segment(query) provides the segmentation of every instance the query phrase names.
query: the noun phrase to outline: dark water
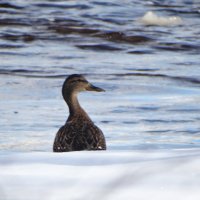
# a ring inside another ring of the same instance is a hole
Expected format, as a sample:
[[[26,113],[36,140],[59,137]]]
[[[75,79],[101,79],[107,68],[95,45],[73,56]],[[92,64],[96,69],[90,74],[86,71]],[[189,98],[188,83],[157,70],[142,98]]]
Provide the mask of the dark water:
[[[200,19],[200,1],[183,0],[175,1],[171,0],[165,1],[111,1],[33,1],[13,0],[13,1],[0,1],[0,109],[1,113],[0,124],[0,151],[51,151],[53,139],[58,128],[64,124],[68,114],[68,110],[61,97],[61,86],[66,76],[75,73],[85,74],[90,81],[104,88],[107,92],[102,94],[86,93],[81,94],[79,99],[94,121],[103,131],[106,137],[108,148],[117,150],[124,149],[143,149],[200,147]],[[142,24],[138,20],[148,11],[152,11],[162,16],[177,16],[182,18],[183,23],[176,26],[150,26]]]

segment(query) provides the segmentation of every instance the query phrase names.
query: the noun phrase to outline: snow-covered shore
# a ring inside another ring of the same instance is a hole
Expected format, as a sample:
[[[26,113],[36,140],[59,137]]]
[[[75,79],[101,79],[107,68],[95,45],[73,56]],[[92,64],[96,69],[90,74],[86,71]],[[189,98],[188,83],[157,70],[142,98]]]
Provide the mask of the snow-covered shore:
[[[168,151],[164,150],[148,151],[111,151],[89,152],[54,153],[46,152],[18,153],[5,153],[0,155],[0,199],[3,200],[73,200],[84,199],[91,200],[102,199],[111,200],[131,199],[144,200],[149,199],[160,200],[185,199],[199,200],[200,193],[199,189],[200,181],[200,152],[196,149],[182,150],[172,150]]]

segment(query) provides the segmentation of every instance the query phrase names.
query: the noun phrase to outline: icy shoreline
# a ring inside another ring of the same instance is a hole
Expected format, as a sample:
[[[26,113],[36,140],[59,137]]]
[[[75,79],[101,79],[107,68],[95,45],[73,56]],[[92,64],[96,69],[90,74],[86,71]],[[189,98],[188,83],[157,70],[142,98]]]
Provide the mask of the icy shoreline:
[[[88,199],[135,199],[175,199],[179,198],[184,199],[199,199],[200,171],[200,152],[196,149],[182,150],[158,151],[113,151],[91,152],[81,152],[61,153],[59,154],[46,152],[20,153],[8,153],[0,155],[0,191],[2,200],[34,200],[41,199],[45,200]]]

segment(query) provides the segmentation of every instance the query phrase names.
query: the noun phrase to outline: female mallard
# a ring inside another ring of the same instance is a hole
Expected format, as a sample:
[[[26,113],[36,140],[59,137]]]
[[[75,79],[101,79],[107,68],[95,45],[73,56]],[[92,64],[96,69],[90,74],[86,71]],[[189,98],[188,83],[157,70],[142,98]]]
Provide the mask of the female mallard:
[[[104,136],[102,132],[92,121],[84,110],[80,105],[77,98],[77,94],[82,91],[93,91],[100,92],[104,91],[102,88],[96,87],[87,81],[82,75],[75,74],[69,76],[65,81],[62,88],[62,93],[63,97],[67,104],[69,108],[69,116],[64,126],[61,127],[57,133],[54,141],[53,150],[55,152],[80,151],[78,150],[106,150],[106,145]]]

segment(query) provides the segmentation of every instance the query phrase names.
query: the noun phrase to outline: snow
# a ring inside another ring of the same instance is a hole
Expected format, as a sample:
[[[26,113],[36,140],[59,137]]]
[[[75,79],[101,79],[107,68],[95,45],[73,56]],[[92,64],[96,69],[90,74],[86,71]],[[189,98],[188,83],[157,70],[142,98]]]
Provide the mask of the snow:
[[[200,181],[200,152],[196,149],[189,150],[135,151],[99,151],[93,152],[91,151],[63,153],[40,152],[22,153],[6,153],[0,155],[0,200],[35,200],[39,199],[48,200],[76,200],[80,199],[95,200],[101,199],[110,200],[133,199],[144,200],[148,199],[161,200],[185,199],[199,200],[200,193],[199,189]]]
[[[182,19],[180,17],[174,16],[167,17],[165,16],[163,17],[159,16],[155,13],[151,11],[148,11],[139,21],[146,25],[153,25],[164,26],[177,25],[182,24]]]

